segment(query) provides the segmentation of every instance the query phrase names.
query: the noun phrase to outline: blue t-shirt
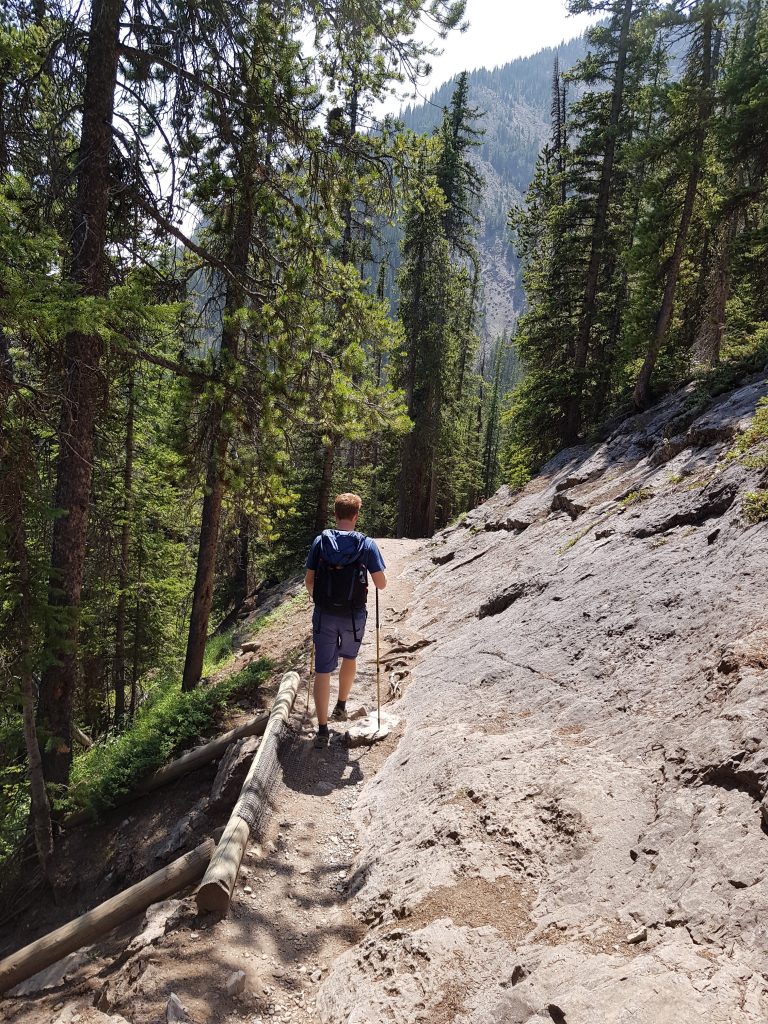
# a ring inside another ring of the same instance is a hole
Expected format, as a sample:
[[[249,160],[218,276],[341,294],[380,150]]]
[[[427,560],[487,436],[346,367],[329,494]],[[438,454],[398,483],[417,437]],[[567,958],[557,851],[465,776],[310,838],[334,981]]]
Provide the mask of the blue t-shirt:
[[[337,565],[346,561],[357,552],[360,540],[363,535],[355,531],[344,531],[330,528],[314,539],[307,558],[305,568],[314,571],[318,569],[321,536],[325,538],[325,550],[333,556],[328,560]],[[382,571],[386,568],[381,552],[373,539],[365,537],[365,564],[370,573]],[[337,558],[334,553],[339,553]]]

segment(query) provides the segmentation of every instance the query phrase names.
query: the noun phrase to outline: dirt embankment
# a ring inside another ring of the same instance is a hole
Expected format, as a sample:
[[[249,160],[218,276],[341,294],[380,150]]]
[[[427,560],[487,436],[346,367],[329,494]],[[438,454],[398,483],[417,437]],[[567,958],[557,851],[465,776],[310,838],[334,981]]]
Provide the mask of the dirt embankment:
[[[68,981],[46,993],[0,1004],[0,1020],[93,1024],[118,1014],[131,1024],[165,1021],[167,1000],[174,991],[197,1023],[276,1020],[350,1024],[536,1023],[738,1024],[768,1020],[768,805],[768,614],[765,593],[768,523],[749,525],[742,512],[745,493],[768,485],[764,471],[726,457],[768,386],[762,379],[694,413],[687,392],[624,424],[603,445],[564,452],[520,494],[500,493],[428,544],[385,542],[384,550],[395,585],[386,593],[384,692],[404,724],[375,749],[313,751],[302,690],[266,829],[248,853],[229,920],[198,919],[187,897],[148,944],[125,948],[142,928],[140,920],[89,953]],[[190,844],[218,821],[204,801],[211,781],[201,773],[170,806],[167,795],[131,812],[134,828],[160,831],[199,800],[209,823],[187,838]],[[294,601],[271,633],[260,634],[262,649],[301,653],[309,611]],[[374,632],[369,628],[352,708],[375,699]],[[245,974],[243,993],[228,994],[226,983],[238,969]],[[119,815],[112,827],[140,855]]]

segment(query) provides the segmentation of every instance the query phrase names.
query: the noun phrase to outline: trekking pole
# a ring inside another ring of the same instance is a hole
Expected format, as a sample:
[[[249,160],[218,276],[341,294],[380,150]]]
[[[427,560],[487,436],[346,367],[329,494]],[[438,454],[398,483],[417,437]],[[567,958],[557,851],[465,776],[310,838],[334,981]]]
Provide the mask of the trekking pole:
[[[376,587],[376,673],[377,695],[378,721],[377,730],[380,731],[381,725],[381,721],[380,717],[381,709],[380,682],[380,626],[379,603],[379,591]]]

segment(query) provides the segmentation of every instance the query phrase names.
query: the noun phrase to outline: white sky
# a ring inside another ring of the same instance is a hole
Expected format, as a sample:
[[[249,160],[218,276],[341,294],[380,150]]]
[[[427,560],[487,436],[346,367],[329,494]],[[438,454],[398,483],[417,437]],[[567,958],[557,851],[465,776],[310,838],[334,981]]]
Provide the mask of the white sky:
[[[591,23],[599,19],[585,15],[572,17],[567,14],[565,0],[468,0],[466,17],[470,26],[465,33],[452,32],[444,42],[437,39],[437,43],[444,52],[432,60],[433,71],[428,81],[419,87],[420,94],[426,98],[441,84],[461,71],[483,67],[492,68],[577,36]],[[388,111],[397,112],[400,103],[394,98],[385,104]]]

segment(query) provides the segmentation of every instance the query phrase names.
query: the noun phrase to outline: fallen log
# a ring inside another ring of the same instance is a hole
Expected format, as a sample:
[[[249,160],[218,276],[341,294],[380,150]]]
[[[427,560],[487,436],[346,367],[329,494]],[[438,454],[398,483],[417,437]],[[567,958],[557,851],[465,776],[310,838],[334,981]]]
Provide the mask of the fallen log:
[[[295,699],[300,680],[296,672],[288,672],[282,679],[262,740],[253,760],[239,797],[196,895],[198,911],[212,911],[226,916],[228,912],[239,869],[251,829],[259,819],[264,810],[277,760],[277,747]]]
[[[211,741],[188,752],[155,772],[142,781],[132,790],[124,795],[117,801],[116,805],[131,801],[170,783],[194,770],[222,756],[231,743],[245,737],[262,735],[269,720],[269,715],[262,715],[233,729]],[[62,824],[66,827],[72,827],[92,818],[90,810],[82,809],[71,813],[64,818]]]
[[[70,922],[0,961],[0,992],[5,992],[74,951],[100,937],[152,904],[166,898],[181,889],[197,881],[204,872],[214,850],[214,840],[208,839],[199,846],[167,866]]]

